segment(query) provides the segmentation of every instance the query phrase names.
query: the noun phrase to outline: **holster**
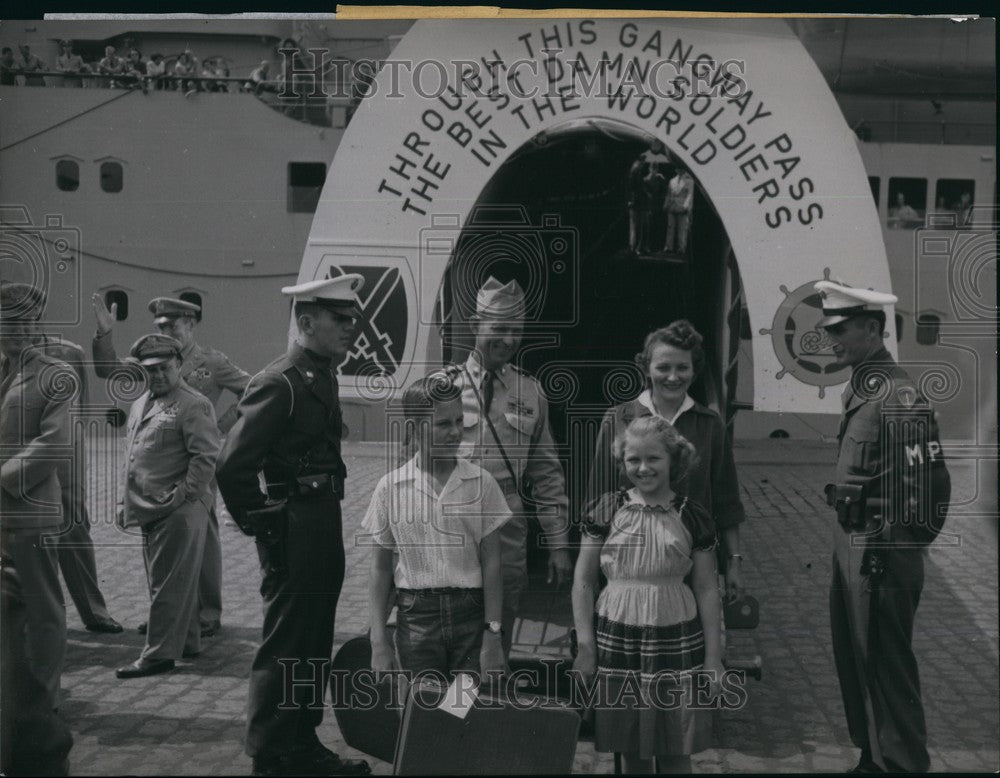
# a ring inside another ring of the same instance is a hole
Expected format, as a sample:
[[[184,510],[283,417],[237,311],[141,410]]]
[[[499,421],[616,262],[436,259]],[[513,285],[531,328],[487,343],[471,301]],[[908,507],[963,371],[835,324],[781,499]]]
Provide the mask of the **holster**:
[[[825,491],[828,504],[836,509],[838,521],[846,531],[879,530],[888,519],[887,512],[888,505],[885,499],[865,496],[865,487],[860,484],[827,484]]]
[[[855,531],[863,530],[866,522],[865,511],[864,486],[857,484],[828,484],[825,489],[828,505],[835,508],[839,522],[846,530]]]
[[[254,531],[245,533],[254,535],[258,544],[265,548],[267,572],[271,574],[284,574],[287,569],[285,546],[288,520],[286,501],[270,502],[263,507],[245,511],[245,523]]]

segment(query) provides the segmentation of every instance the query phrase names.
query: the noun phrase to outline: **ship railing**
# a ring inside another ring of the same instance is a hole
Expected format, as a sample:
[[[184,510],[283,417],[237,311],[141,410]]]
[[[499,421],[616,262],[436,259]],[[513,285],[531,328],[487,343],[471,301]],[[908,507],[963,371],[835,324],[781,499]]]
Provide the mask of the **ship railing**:
[[[30,87],[96,88],[141,90],[147,94],[151,91],[180,91],[189,98],[201,93],[252,93],[264,104],[290,118],[319,126],[337,129],[346,127],[361,98],[349,96],[343,89],[332,95],[313,90],[311,83],[295,81],[290,95],[283,92],[284,83],[278,79],[256,84],[246,77],[224,76],[182,76],[174,74],[165,74],[161,76],[142,76],[88,72],[70,73],[59,71],[34,71],[30,73],[14,73],[18,80],[15,85]],[[31,83],[36,78],[42,79],[43,83]]]
[[[877,120],[866,119],[854,126],[854,131],[863,142],[882,143],[889,142],[952,145],[987,145],[992,146],[996,144],[996,124],[987,122],[918,120],[911,121]]]

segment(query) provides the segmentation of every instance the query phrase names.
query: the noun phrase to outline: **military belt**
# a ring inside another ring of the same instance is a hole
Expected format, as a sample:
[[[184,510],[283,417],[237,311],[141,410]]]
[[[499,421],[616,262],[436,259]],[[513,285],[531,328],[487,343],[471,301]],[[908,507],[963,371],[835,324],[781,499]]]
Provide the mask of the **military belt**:
[[[344,498],[344,479],[337,474],[325,473],[315,473],[297,476],[284,482],[272,483],[267,483],[267,491],[269,499],[273,500],[292,499],[318,499],[328,497]]]

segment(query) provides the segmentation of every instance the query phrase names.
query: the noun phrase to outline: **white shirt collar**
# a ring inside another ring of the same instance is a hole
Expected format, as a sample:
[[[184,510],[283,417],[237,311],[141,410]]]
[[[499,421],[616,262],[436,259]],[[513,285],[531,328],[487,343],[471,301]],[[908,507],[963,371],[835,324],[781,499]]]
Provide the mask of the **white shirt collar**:
[[[653,403],[650,390],[646,389],[638,396],[637,401],[646,408],[654,415],[662,417],[656,409]],[[678,418],[687,411],[694,407],[695,404],[690,395],[686,394],[682,404],[672,418],[667,419],[668,423],[675,424]]]
[[[393,480],[397,483],[407,481],[415,481],[419,483],[425,483],[429,485],[430,473],[422,469],[418,462],[419,455],[415,455],[395,471]],[[466,480],[476,478],[479,474],[470,462],[459,456],[456,460],[456,465],[449,479],[449,484],[453,479]]]

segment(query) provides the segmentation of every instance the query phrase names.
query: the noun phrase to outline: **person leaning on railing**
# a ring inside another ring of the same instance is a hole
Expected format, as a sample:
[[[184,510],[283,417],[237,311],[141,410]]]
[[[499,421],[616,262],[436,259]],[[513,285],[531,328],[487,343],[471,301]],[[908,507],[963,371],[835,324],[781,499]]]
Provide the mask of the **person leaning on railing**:
[[[197,77],[200,71],[200,64],[198,60],[193,54],[190,49],[186,49],[178,58],[173,67],[173,74],[177,80],[178,85],[181,90],[185,92],[193,90],[202,91],[203,88],[200,81]]]
[[[162,54],[158,52],[151,55],[150,60],[145,63],[147,82],[152,82],[155,89],[160,90],[165,89],[166,79],[166,62]]]
[[[90,68],[84,63],[82,57],[73,51],[73,41],[64,39],[60,43],[60,53],[56,61],[56,70],[63,74],[62,86],[78,88],[83,87],[83,80],[79,74],[90,72]]]
[[[110,78],[105,85],[111,88],[117,88],[121,86],[121,77],[125,71],[125,63],[123,59],[117,55],[114,46],[107,46],[105,49],[105,55],[99,62],[97,66],[98,72]]]
[[[3,47],[0,53],[0,85],[7,86],[12,86],[16,85],[16,76],[19,72],[19,68],[14,59],[13,50],[11,47]]]

